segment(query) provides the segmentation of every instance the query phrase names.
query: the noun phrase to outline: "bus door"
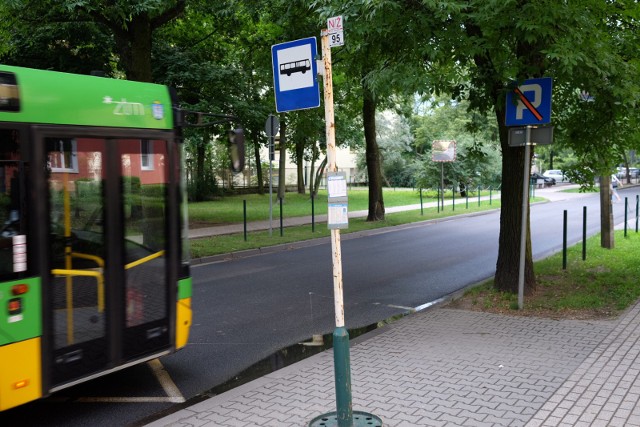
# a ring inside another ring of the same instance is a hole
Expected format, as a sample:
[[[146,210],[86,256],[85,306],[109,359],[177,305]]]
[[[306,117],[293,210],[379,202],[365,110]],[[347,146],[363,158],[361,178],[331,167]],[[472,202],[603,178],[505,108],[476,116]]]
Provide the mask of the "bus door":
[[[166,260],[167,246],[167,205],[168,169],[167,144],[166,140],[97,138],[68,135],[45,137],[48,196],[49,273],[48,288],[50,306],[51,388],[94,374],[114,369],[128,362],[160,354],[170,348],[169,274]]]
[[[162,140],[140,139],[138,140],[120,140],[118,145],[120,172],[122,209],[124,244],[123,260],[125,315],[123,343],[123,357],[130,359],[169,346],[170,324],[169,280],[170,276],[167,260],[168,225],[167,221],[168,169],[169,161],[167,141]]]

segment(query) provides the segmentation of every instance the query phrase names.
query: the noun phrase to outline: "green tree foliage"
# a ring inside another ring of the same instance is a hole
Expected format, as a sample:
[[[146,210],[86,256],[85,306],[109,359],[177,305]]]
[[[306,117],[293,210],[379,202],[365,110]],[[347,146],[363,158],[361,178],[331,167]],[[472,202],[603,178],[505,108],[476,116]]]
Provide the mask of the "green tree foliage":
[[[553,98],[557,106],[556,121],[560,130],[560,141],[562,145],[569,147],[577,154],[576,171],[567,171],[575,181],[587,186],[593,184],[593,176],[609,175],[619,163],[623,163],[627,150],[640,148],[640,140],[637,126],[639,117],[637,108],[640,103],[640,85],[636,77],[640,74],[640,49],[638,45],[638,7],[636,2],[617,2],[610,4],[603,3],[594,13],[598,12],[598,19],[592,29],[592,36],[584,41],[586,51],[594,52],[581,68],[571,69],[571,76],[558,85]]]
[[[1,12],[6,15],[15,26],[15,30],[12,34],[19,45],[29,46],[34,41],[41,47],[47,45],[60,49],[59,53],[70,52],[70,57],[76,56],[87,57],[95,52],[100,61],[88,61],[97,65],[101,65],[100,69],[113,73],[113,65],[103,58],[118,62],[118,67],[130,80],[145,81],[152,81],[151,47],[154,31],[182,13],[186,4],[186,0],[48,0],[7,0]],[[23,51],[17,51],[14,47],[13,51],[20,61],[29,61],[35,68],[39,65],[31,58],[27,57]],[[46,60],[51,60],[55,64],[55,58],[64,58],[53,51]],[[57,35],[47,43],[46,36],[48,29]],[[98,48],[105,48],[103,37],[110,39],[109,48],[100,52]],[[96,33],[97,29],[103,34],[100,38]],[[36,30],[43,35],[30,33]],[[65,67],[65,71],[76,71]],[[87,49],[83,56],[83,48]]]
[[[102,32],[94,22],[78,22],[68,18],[61,1],[25,1],[11,0],[0,3],[0,62],[7,64],[34,68],[85,74],[95,71],[101,71],[110,76],[117,75],[117,64],[113,54],[114,42],[112,37]]]
[[[500,162],[501,155],[496,123],[492,118],[468,111],[468,101],[458,102],[442,97],[425,103],[419,110],[419,114],[414,117],[415,136],[414,145],[416,150],[420,155],[417,181],[421,188],[432,188],[440,186],[442,164],[433,162],[431,156],[432,141],[437,140],[456,140],[456,161],[444,165],[444,180],[447,187],[475,188],[479,186],[499,186],[501,177]]]
[[[601,243],[603,247],[612,248],[614,244],[612,209],[610,204],[609,177],[617,165],[627,163],[626,152],[640,147],[637,126],[639,114],[637,108],[640,103],[640,86],[636,78],[640,73],[638,39],[638,2],[623,1],[593,5],[592,14],[597,17],[592,24],[591,37],[583,42],[590,55],[583,67],[577,68],[559,85],[556,96],[561,107],[556,120],[563,131],[562,142],[576,153],[577,163],[567,172],[571,179],[588,187],[592,186],[595,177],[599,175],[601,199]]]
[[[338,144],[365,145],[369,187],[369,220],[384,218],[382,192],[384,159],[394,166],[384,171],[387,178],[404,165],[411,151],[385,152],[385,141],[403,137],[378,131],[377,112],[395,108],[396,99],[415,95],[449,94],[459,104],[468,106],[468,117],[453,111],[455,129],[472,127],[460,135],[460,155],[471,168],[454,174],[471,175],[487,161],[495,133],[500,142],[503,198],[495,285],[500,289],[515,292],[517,283],[523,184],[524,149],[509,147],[504,117],[505,95],[524,79],[546,76],[554,78],[553,117],[557,147],[543,149],[560,152],[571,148],[584,181],[609,172],[631,148],[638,148],[639,57],[638,4],[636,0],[584,0],[580,2],[541,0],[368,0],[339,1],[231,0],[222,3],[199,0],[9,0],[0,3],[0,60],[6,63],[84,73],[101,68],[109,75],[166,83],[177,88],[187,108],[239,117],[255,155],[254,164],[260,166],[259,148],[267,142],[262,130],[268,113],[274,111],[270,45],[316,34],[329,16],[343,15],[346,45],[332,51],[334,66],[334,95]],[[321,109],[287,115],[287,139],[296,161],[320,159],[324,133],[320,128]],[[223,125],[210,131],[188,134],[195,162],[207,164],[210,142],[225,134]],[[439,139],[437,123],[416,123],[414,128],[421,141],[415,152],[427,157],[430,139]],[[535,288],[529,233],[526,237],[525,293]],[[492,114],[496,128],[473,127]]]
[[[376,112],[392,106],[393,102],[392,95],[412,93],[415,89],[416,77],[421,74],[416,62],[413,48],[417,46],[416,38],[426,36],[432,26],[423,26],[425,20],[420,16],[413,16],[409,20],[402,4],[396,1],[384,1],[357,0],[345,3],[341,1],[317,1],[312,3],[323,19],[338,15],[343,15],[346,42],[344,47],[332,54],[337,73],[344,76],[343,84],[349,86],[344,90],[351,95],[350,100],[360,110],[364,135],[369,192],[369,212],[367,220],[371,221],[384,219],[385,212],[382,191],[383,182],[381,154],[377,138]]]
[[[154,31],[176,18],[185,10],[186,0],[75,0],[63,2],[67,12],[75,15],[77,20],[81,21],[90,20],[101,26],[106,33],[112,34],[115,42],[115,49],[119,57],[119,62],[128,79],[139,81],[152,81],[152,68],[151,55],[153,36]]]
[[[224,150],[214,150],[209,147],[213,143],[218,147],[226,145],[226,132],[231,126],[244,128],[248,162],[260,168],[259,147],[265,140],[262,130],[273,101],[266,89],[270,81],[270,58],[269,47],[279,30],[277,26],[263,21],[259,12],[242,2],[211,3],[202,1],[191,3],[182,17],[174,21],[159,32],[154,47],[154,55],[157,65],[155,72],[157,80],[176,88],[184,109],[237,117],[233,123],[224,122],[217,126],[186,131],[187,154],[193,168],[193,177],[199,190],[189,196],[197,200],[209,198],[215,189],[210,185],[215,174],[211,169],[216,164],[222,164],[221,159],[210,158],[206,153],[217,153],[224,154]],[[242,178],[248,183],[252,178],[247,175]],[[262,188],[263,182],[259,173],[258,182]]]
[[[378,139],[382,164],[382,175],[385,185],[391,187],[413,187],[415,183],[415,160],[414,151],[412,145],[413,139],[411,134],[410,123],[405,117],[389,110],[377,113],[376,121],[377,125]]]
[[[495,284],[498,289],[515,292],[517,287],[520,229],[519,220],[522,210],[522,173],[525,161],[523,148],[508,147],[508,133],[504,122],[505,96],[513,87],[515,81],[544,76],[552,76],[556,88],[580,88],[586,82],[604,75],[597,64],[603,63],[619,54],[613,47],[615,37],[603,27],[611,10],[623,4],[594,1],[575,3],[544,0],[522,0],[500,1],[472,0],[464,1],[439,2],[436,7],[430,2],[422,2],[425,14],[443,16],[448,25],[443,31],[436,28],[435,41],[440,51],[451,52],[451,57],[435,70],[432,82],[441,90],[469,100],[471,110],[483,113],[495,111],[502,151],[502,193],[504,202],[502,206],[498,258],[496,269]],[[525,274],[525,294],[536,288],[531,258],[530,234],[527,226]],[[614,79],[601,79],[605,87],[619,85]],[[626,2],[624,7],[632,7],[632,2]],[[406,0],[407,7],[416,2]]]

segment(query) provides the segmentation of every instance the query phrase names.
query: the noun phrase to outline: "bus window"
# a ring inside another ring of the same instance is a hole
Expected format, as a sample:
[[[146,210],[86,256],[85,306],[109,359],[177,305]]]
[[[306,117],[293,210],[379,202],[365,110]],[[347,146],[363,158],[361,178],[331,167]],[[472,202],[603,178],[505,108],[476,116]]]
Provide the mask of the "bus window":
[[[167,311],[165,287],[166,251],[166,202],[168,177],[167,142],[160,140],[119,140],[119,144],[121,160],[123,188],[125,247],[125,277],[128,306],[126,322],[128,328],[162,319],[167,316]]]
[[[75,139],[69,138],[52,138],[47,141],[48,147],[48,167],[51,172],[70,172],[77,173],[78,171],[77,156],[77,147]]]
[[[19,160],[20,156],[20,145],[19,132],[16,130],[0,129],[0,279],[10,279],[15,273],[25,271],[27,267],[26,260],[26,247],[24,251],[25,257],[17,262],[14,256],[17,236],[25,234],[25,228],[21,216],[27,212],[22,207],[21,193],[22,181],[22,173]],[[26,239],[21,245],[26,246]]]
[[[18,112],[20,109],[20,104],[18,87],[16,77],[14,73],[6,72],[0,72],[0,111],[5,111]]]
[[[100,139],[82,138],[46,138],[49,193],[49,205],[51,258],[54,317],[54,347],[57,351],[79,343],[99,340],[105,336],[105,322],[104,273],[107,262],[104,246],[104,234],[103,215],[104,209],[103,190],[105,141]],[[91,351],[97,355],[104,351],[104,342],[98,341]]]

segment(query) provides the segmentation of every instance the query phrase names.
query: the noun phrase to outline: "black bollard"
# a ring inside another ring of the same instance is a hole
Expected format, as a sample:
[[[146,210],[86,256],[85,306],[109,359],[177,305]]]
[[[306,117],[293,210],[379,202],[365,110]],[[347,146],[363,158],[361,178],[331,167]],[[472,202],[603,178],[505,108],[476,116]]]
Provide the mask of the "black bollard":
[[[586,260],[586,252],[587,230],[587,206],[583,206],[583,224],[582,245],[582,261]]]
[[[455,211],[455,194],[456,190],[454,185],[452,188],[452,210]]]
[[[566,270],[567,258],[567,210],[564,210],[563,217],[563,270]]]
[[[314,200],[315,198],[313,192],[311,195],[312,219],[312,233],[316,232],[315,231],[315,217]]]
[[[246,243],[247,239],[247,217],[246,204],[246,200],[247,199],[243,200],[243,212],[244,236],[244,240]]]
[[[284,199],[280,198],[280,235],[282,238],[283,234],[283,200]]]
[[[625,239],[627,237],[628,221],[628,197],[625,197],[625,201],[624,205],[625,209],[624,220],[624,235]]]
[[[639,197],[636,193],[636,234],[638,231],[638,202],[640,199],[640,195]]]

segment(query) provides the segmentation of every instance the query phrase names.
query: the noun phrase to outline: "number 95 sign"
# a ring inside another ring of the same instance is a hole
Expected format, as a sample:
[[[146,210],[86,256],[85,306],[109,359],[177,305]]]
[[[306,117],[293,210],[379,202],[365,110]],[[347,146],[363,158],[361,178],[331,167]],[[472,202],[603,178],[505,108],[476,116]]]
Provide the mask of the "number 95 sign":
[[[344,44],[344,38],[343,31],[340,31],[335,33],[329,34],[329,47],[339,46],[343,46]]]
[[[343,20],[342,16],[338,16],[327,19],[327,29],[329,40],[329,47],[340,46],[344,46]]]

